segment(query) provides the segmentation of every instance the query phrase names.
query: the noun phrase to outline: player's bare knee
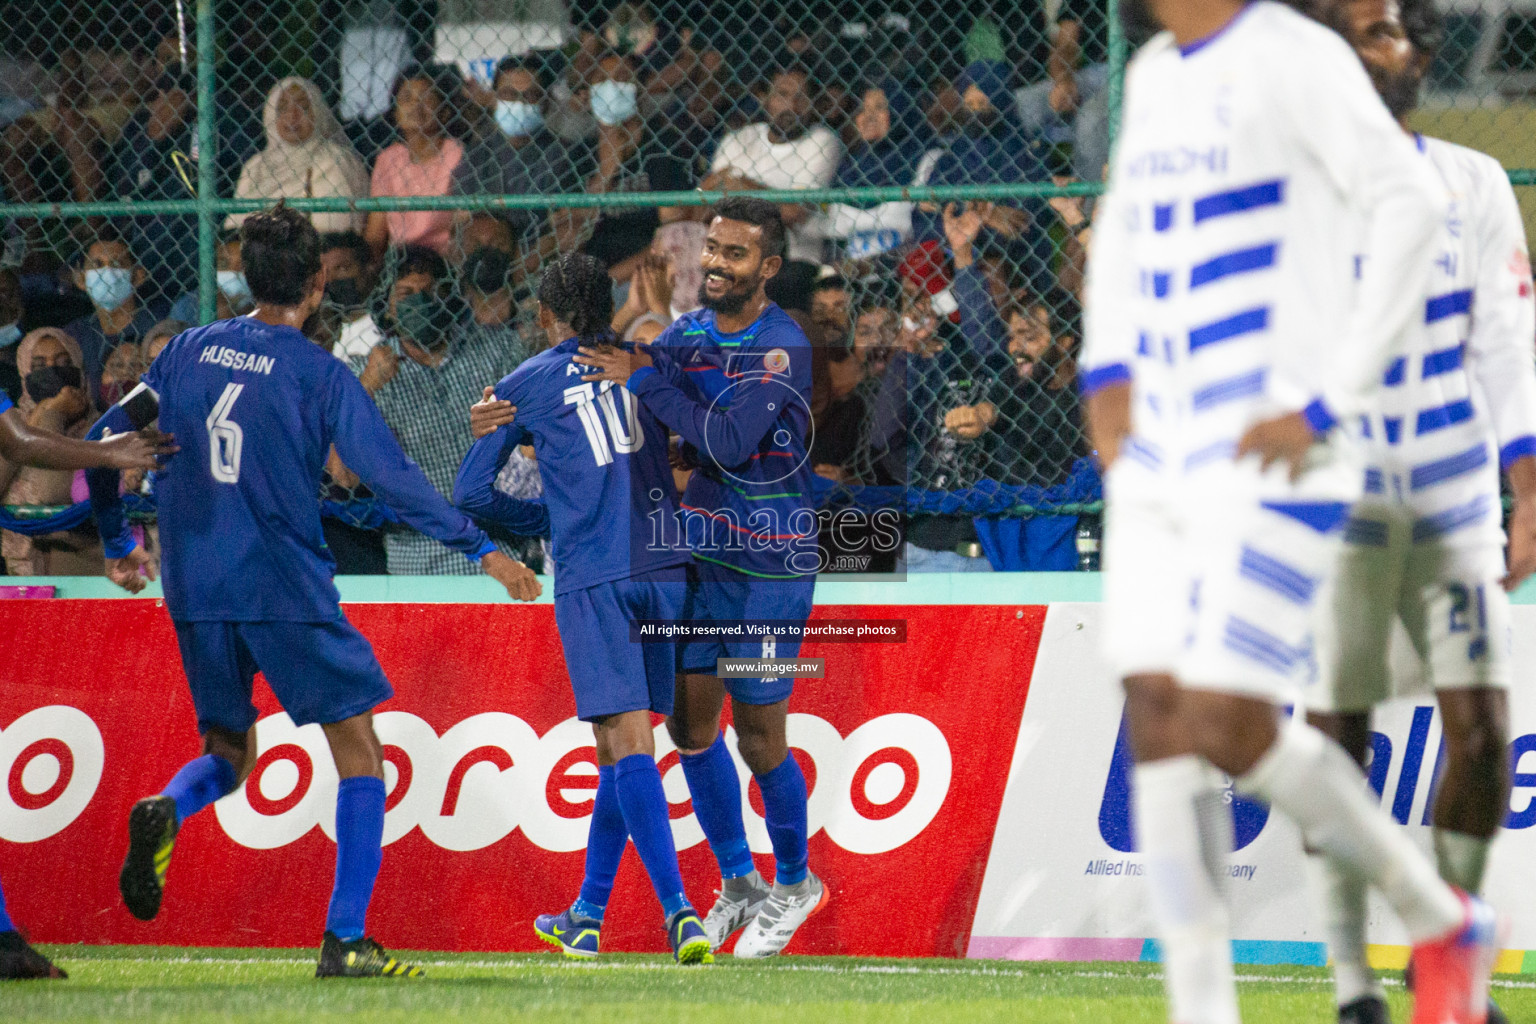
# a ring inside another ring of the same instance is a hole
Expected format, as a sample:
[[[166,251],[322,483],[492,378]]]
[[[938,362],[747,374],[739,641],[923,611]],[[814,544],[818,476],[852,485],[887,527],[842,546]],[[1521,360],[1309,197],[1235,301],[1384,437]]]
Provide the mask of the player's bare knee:
[[[1464,763],[1479,777],[1491,782],[1501,779],[1507,774],[1507,733],[1500,723],[1484,720],[1471,722],[1454,740],[1447,736],[1448,754]]]
[[[691,721],[682,716],[675,714],[666,720],[667,731],[674,745],[682,754],[691,755],[702,753],[714,744],[718,729],[718,721]]]
[[[1501,778],[1506,768],[1506,748],[1508,740],[1508,720],[1507,697],[1502,690],[1484,687],[1440,691],[1439,699],[1448,754],[1453,763],[1466,764],[1480,774]]]
[[[605,755],[610,763],[616,763],[624,758],[638,754],[654,757],[655,752],[654,733],[650,723],[649,711],[639,710],[606,716],[593,720],[594,732],[598,740],[600,757]]]
[[[788,747],[782,738],[764,733],[743,731],[738,734],[738,750],[742,758],[754,775],[763,775],[777,768],[788,754]]]
[[[335,723],[323,724],[322,728],[328,741],[339,778],[366,776],[383,777],[382,745],[373,727],[371,714],[365,713]]]
[[[1269,702],[1237,695],[1208,691],[1187,691],[1183,707],[1184,720],[1196,752],[1221,770],[1234,777],[1247,773],[1273,745],[1278,737],[1277,710]]]

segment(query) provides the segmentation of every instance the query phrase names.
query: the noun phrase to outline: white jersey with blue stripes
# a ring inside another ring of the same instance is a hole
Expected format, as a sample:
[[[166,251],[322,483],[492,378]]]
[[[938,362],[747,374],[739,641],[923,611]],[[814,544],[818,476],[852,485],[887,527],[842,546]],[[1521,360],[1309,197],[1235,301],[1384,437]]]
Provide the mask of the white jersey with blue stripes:
[[[1413,543],[1502,543],[1499,466],[1536,452],[1536,308],[1522,218],[1505,171],[1493,157],[1446,141],[1417,137],[1418,145],[1443,179],[1453,201],[1436,249],[1429,255],[1430,278],[1419,318],[1408,328],[1402,350],[1385,372],[1378,409],[1366,418],[1365,492],[1347,535],[1353,543],[1385,545],[1390,517],[1411,517]]]
[[[1422,256],[1447,207],[1444,187],[1382,104],[1356,56],[1338,36],[1281,4],[1257,0],[1212,38],[1182,48],[1165,32],[1141,49],[1128,72],[1123,125],[1090,260],[1082,382],[1085,393],[1121,381],[1133,381],[1133,424],[1112,489],[1125,494],[1139,477],[1159,493],[1201,502],[1219,492],[1316,501],[1352,501],[1360,495],[1361,462],[1351,435],[1372,402],[1410,316],[1418,316],[1429,261]],[[1262,477],[1254,464],[1233,462],[1236,441],[1254,422],[1305,407],[1321,425],[1338,425],[1298,485],[1279,469]],[[1359,252],[1380,253],[1356,271]]]

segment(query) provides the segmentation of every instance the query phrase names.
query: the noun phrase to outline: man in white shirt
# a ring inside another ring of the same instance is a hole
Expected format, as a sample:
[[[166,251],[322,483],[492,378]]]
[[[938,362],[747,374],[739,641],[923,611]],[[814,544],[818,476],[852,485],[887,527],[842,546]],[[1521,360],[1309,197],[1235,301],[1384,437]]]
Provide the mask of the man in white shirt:
[[[763,108],[768,120],[751,124],[723,136],[712,163],[712,172],[724,172],[771,189],[810,189],[827,187],[833,179],[844,150],[836,134],[824,125],[810,126],[814,113],[809,88],[809,73],[802,67],[785,67],[774,73]],[[822,262],[822,240],[826,234],[821,215],[808,205],[783,204],[780,213],[788,229],[788,259]]]
[[[1105,577],[1108,652],[1125,681],[1135,773],[1137,835],[1163,949],[1171,1019],[1183,1024],[1236,1024],[1238,1015],[1222,880],[1232,832],[1217,768],[1294,820],[1307,841],[1380,889],[1410,934],[1418,971],[1415,1024],[1483,1021],[1499,923],[1489,907],[1441,882],[1427,858],[1366,793],[1355,763],[1319,730],[1283,717],[1313,656],[1316,601],[1327,590],[1350,505],[1360,496],[1362,472],[1352,432],[1374,399],[1409,320],[1422,317],[1430,247],[1447,220],[1446,189],[1385,109],[1353,52],[1339,37],[1288,7],[1265,0],[1150,0],[1151,11],[1166,30],[1141,50],[1128,73],[1122,133],[1092,252],[1083,376],[1091,431],[1107,470]]]

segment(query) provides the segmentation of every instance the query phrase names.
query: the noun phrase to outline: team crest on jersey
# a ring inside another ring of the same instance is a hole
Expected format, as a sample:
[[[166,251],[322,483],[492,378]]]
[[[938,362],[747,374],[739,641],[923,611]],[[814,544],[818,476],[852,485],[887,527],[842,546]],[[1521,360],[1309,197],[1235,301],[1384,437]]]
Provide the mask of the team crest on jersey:
[[[784,348],[776,348],[769,351],[763,356],[763,364],[765,369],[772,373],[786,374],[789,370],[790,362],[789,355]]]

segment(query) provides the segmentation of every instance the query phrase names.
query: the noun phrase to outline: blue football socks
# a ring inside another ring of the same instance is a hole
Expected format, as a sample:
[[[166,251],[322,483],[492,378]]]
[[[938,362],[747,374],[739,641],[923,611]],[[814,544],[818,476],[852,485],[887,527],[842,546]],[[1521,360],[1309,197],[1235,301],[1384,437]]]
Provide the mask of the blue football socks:
[[[743,824],[740,783],[735,764],[726,746],[723,733],[719,733],[711,746],[700,754],[681,755],[681,761],[697,818],[720,867],[722,880],[750,875],[755,869]]]
[[[633,754],[619,760],[614,767],[615,786],[625,825],[634,843],[668,919],[688,904],[683,889],[669,817],[669,809],[656,763],[648,754]]]
[[[373,776],[359,776],[341,779],[338,789],[336,808],[336,868],[334,885],[325,927],[343,941],[357,940],[365,935],[366,914],[382,859],[382,836],[384,824],[386,795],[383,780]]]
[[[619,800],[614,765],[599,766],[599,780],[589,830],[584,879],[577,902],[571,912],[600,921],[612,891],[616,874],[628,839],[628,832]]]
[[[775,884],[786,885],[796,884],[806,878],[808,834],[807,805],[807,788],[802,771],[792,753],[787,755],[780,765],[768,773],[756,776],[762,796],[765,813],[765,821],[776,860]]]
[[[233,765],[222,757],[212,754],[205,754],[184,765],[162,791],[162,795],[174,800],[178,827],[188,818],[233,790],[236,784],[237,774]]]

